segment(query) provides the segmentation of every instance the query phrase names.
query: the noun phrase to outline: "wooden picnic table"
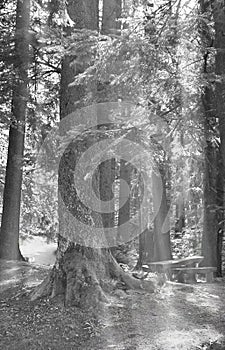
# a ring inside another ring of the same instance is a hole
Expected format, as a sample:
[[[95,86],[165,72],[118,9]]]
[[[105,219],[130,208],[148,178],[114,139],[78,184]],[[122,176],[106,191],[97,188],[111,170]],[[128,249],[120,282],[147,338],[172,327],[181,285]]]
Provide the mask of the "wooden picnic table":
[[[146,271],[159,272],[166,272],[176,267],[186,267],[190,266],[197,267],[200,262],[204,259],[204,256],[199,256],[195,255],[197,256],[192,256],[184,258],[172,260],[166,260],[162,261],[152,262],[147,265],[143,265],[143,269]]]
[[[213,278],[213,273],[216,272],[216,267],[198,267],[199,263],[204,259],[204,256],[199,256],[195,255],[197,256],[192,256],[180,259],[172,260],[159,261],[150,263],[142,266],[143,270],[149,272],[154,272],[163,273],[168,277],[166,278],[172,279],[175,275],[179,282],[185,282],[185,275],[188,275],[190,279],[194,282],[196,282],[196,274],[205,274],[207,282],[212,282]]]

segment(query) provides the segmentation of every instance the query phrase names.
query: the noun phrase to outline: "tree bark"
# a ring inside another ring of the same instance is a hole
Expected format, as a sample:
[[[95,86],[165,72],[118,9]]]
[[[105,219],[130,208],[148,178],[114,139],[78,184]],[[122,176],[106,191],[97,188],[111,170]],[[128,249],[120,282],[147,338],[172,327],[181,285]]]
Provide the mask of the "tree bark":
[[[103,12],[102,29],[102,33],[105,35],[115,34],[119,34],[121,29],[121,23],[119,20],[120,16],[121,18],[122,5],[122,1],[120,0],[104,0],[103,3]]]
[[[216,51],[215,64],[210,63],[208,47],[212,46],[213,42],[206,23],[202,21],[201,26],[201,38],[204,50],[203,53],[204,63],[203,72],[206,76],[215,72],[217,76],[215,90],[210,81],[205,87],[202,97],[202,102],[204,114],[204,127],[206,146],[204,151],[205,155],[204,184],[204,218],[202,244],[202,253],[204,257],[203,265],[208,266],[217,266],[219,275],[221,272],[221,263],[219,247],[220,245],[218,234],[219,230],[223,227],[223,216],[221,208],[223,207],[224,199],[224,163],[221,162],[223,158],[224,138],[225,134],[223,130],[224,106],[223,100],[224,96],[224,85],[218,75],[222,75],[224,70],[223,65],[225,56],[221,54],[220,50]],[[215,40],[214,47],[218,48],[225,43],[221,32],[223,25],[220,21],[222,20],[221,16],[222,12],[217,1],[211,3],[202,1],[201,0],[200,5],[202,14],[206,15],[210,13],[214,17],[215,27]],[[215,126],[219,118],[220,146],[218,147],[215,141],[216,133]]]
[[[225,201],[224,192],[225,166],[225,78],[225,35],[224,37],[225,29],[225,6],[223,2],[219,1],[213,1],[213,13],[215,29],[215,39],[214,46],[216,50],[215,61],[216,85],[215,83],[216,106],[216,116],[219,120],[219,128],[220,142],[219,151],[218,174],[218,183],[217,190],[219,205],[222,210],[220,208],[219,223],[219,228],[217,232],[217,271],[218,275],[222,275],[222,261],[221,257],[222,253],[222,246],[220,236],[220,232],[224,232],[224,207]]]
[[[225,34],[224,36],[225,30],[225,6],[223,2],[219,1],[213,1],[213,13],[215,25],[215,42],[214,46],[216,50],[215,62],[216,84],[215,94],[216,96],[216,115],[219,119],[219,127],[221,146],[220,148],[222,157],[223,165],[223,179],[225,175],[225,78],[224,80],[225,72]]]
[[[175,228],[175,232],[182,232],[182,231],[185,226],[185,212],[184,197],[183,193],[180,193],[178,200],[177,198],[176,209],[176,219]]]
[[[116,159],[108,159],[108,160],[99,165],[100,183],[100,196],[102,201],[110,201],[115,195],[115,193],[112,193],[112,187],[115,180],[116,173],[117,163]],[[121,24],[117,20],[121,15],[121,0],[104,0],[103,4],[101,34],[104,35],[108,35],[116,29],[121,30]],[[98,102],[105,102],[111,100],[111,95],[109,86],[107,82],[100,84],[101,89],[98,93]],[[102,219],[103,227],[113,227],[116,225],[115,209],[110,213],[102,213]],[[106,117],[104,116],[98,115],[98,123],[101,124],[101,120],[105,120],[103,121],[106,122]],[[110,123],[110,120],[107,121]]]
[[[81,307],[94,308],[101,301],[107,301],[106,293],[112,289],[111,279],[114,278],[122,281],[127,287],[147,289],[153,292],[153,284],[148,282],[146,286],[140,281],[125,273],[115,260],[108,249],[92,248],[72,242],[64,238],[60,237],[56,263],[48,278],[36,289],[32,295],[32,299],[46,295],[53,297],[59,295],[61,295],[66,305],[75,305]],[[66,57],[63,61],[61,84],[61,118],[65,118],[70,113],[76,110],[80,101],[85,93],[85,86],[76,87],[69,85],[73,80],[77,72],[76,67],[70,65],[71,58]],[[84,28],[96,30],[98,27],[98,11],[96,11],[98,4],[98,0],[78,0],[80,1],[68,0],[68,13],[70,17],[76,24],[76,28]],[[99,171],[96,171],[95,188],[95,193],[104,197],[106,188],[104,183],[99,183],[102,181]],[[80,141],[81,148],[78,143],[73,152],[73,159],[69,156],[64,160],[70,164],[76,162],[76,154],[82,153],[82,146],[89,146],[90,138],[86,142]],[[65,220],[59,209],[59,228],[60,232],[68,230]],[[77,210],[78,204],[76,197],[71,205],[71,209]],[[64,181],[63,174],[66,169],[62,168],[62,176],[59,176],[59,188],[62,184],[61,181]],[[97,219],[93,218],[94,223],[99,220],[99,225],[102,217],[99,213]],[[84,68],[80,66],[80,71]],[[103,171],[101,175],[106,175]],[[90,227],[90,236],[91,234],[91,225]],[[76,230],[76,226],[72,229]],[[69,168],[72,169],[72,164]]]
[[[204,181],[204,221],[203,226],[202,249],[202,253],[204,257],[204,266],[217,266],[217,232],[218,228],[216,207],[217,199],[216,185],[217,177],[217,152],[216,147],[212,139],[210,128],[210,123],[214,117],[212,99],[212,89],[206,87],[203,98],[204,115],[205,135],[206,145],[204,153],[205,153]]]
[[[139,269],[141,268],[143,264],[147,264],[153,261],[154,255],[154,234],[153,230],[147,228],[140,234],[139,239],[139,256],[136,268]]]
[[[30,9],[30,0],[17,0],[15,40],[15,61],[14,66],[15,74],[15,78],[12,96],[12,118],[9,133],[8,157],[7,162],[3,200],[3,209],[0,239],[0,258],[17,260],[22,258],[19,248],[19,233],[20,211],[21,198],[22,172],[24,148],[25,122],[28,93],[28,76],[29,54],[29,35]]]
[[[172,259],[171,245],[170,240],[170,227],[168,215],[169,211],[167,200],[165,184],[165,177],[162,169],[159,174],[153,173],[152,178],[153,176],[153,196],[154,206],[159,208],[156,216],[154,222],[154,261],[168,260]],[[160,199],[159,195],[162,190],[162,196]]]

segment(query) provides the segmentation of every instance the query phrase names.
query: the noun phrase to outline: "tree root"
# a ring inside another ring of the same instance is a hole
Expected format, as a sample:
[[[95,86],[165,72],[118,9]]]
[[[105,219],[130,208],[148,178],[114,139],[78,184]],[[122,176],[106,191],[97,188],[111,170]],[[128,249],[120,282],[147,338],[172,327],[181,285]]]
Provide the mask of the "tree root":
[[[114,287],[112,280],[122,281],[125,285],[127,289],[133,289],[144,290],[148,292],[154,292],[155,289],[154,282],[137,279],[122,269],[108,250],[95,250],[88,248],[84,248],[80,250],[75,248],[68,250],[56,264],[48,276],[30,295],[31,300],[46,296],[52,298],[59,295],[63,296],[65,305],[72,305],[80,307],[93,307],[97,306],[99,302],[108,302],[107,293],[112,291]]]
[[[123,270],[116,261],[114,257],[112,255],[111,258],[111,273],[112,277],[115,277],[123,282],[124,282],[128,289],[140,289],[145,290],[149,292],[154,292],[155,290],[155,286],[153,282],[151,281],[146,281],[138,279],[134,277],[128,273]]]

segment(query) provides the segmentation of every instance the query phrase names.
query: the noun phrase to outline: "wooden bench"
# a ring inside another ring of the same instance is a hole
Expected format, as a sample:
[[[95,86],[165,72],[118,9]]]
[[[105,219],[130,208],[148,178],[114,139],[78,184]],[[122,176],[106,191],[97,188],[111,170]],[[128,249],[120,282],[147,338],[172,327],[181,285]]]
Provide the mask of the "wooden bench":
[[[192,278],[191,279],[192,281],[196,281],[196,274],[202,274],[206,276],[206,281],[210,283],[211,282],[213,281],[213,273],[216,272],[217,268],[215,267],[178,267],[176,268],[172,268],[172,272],[178,272],[178,281],[180,282],[184,282],[185,280],[185,275],[187,275]]]

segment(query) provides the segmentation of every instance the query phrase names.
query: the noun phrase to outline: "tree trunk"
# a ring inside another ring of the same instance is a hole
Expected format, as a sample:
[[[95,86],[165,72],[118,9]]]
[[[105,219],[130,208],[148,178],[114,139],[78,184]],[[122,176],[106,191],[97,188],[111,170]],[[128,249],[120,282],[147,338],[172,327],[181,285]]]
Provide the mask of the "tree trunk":
[[[175,232],[182,232],[182,231],[185,226],[185,212],[184,197],[183,193],[180,193],[179,197],[176,204],[176,219],[175,228]]]
[[[116,34],[120,33],[121,27],[121,23],[118,19],[121,17],[122,5],[122,1],[120,0],[104,0],[103,3],[103,12],[102,29],[102,33],[106,35],[112,34]]]
[[[121,241],[121,245],[123,242],[123,238],[122,225],[129,221],[130,217],[131,203],[130,199],[131,185],[131,179],[132,169],[133,167],[128,163],[125,160],[121,159],[120,162],[120,173],[119,178],[120,176],[119,197],[119,208],[118,225],[118,231],[117,238],[118,236],[118,241]]]
[[[225,29],[225,6],[223,2],[219,1],[213,1],[213,14],[215,26],[215,41],[214,46],[216,50],[215,61],[216,85],[215,83],[216,106],[216,117],[219,118],[219,125],[220,143],[219,152],[220,160],[218,165],[219,179],[220,183],[218,187],[219,204],[224,208],[225,201],[224,194],[225,165],[225,82],[224,78],[225,74],[225,35],[224,37]],[[221,275],[221,254],[222,254],[220,241],[219,232],[224,231],[224,223],[222,225],[220,221],[224,222],[224,215],[221,219],[221,214],[219,218],[220,220],[217,242],[218,242],[217,253],[219,254],[217,257],[218,275]]]
[[[140,180],[141,178],[141,171],[136,178],[136,185],[132,192],[131,209],[131,215],[133,214],[132,211],[138,208],[138,210],[141,203],[141,208],[139,216],[139,229],[141,233],[139,235],[139,253],[138,260],[136,265],[136,269],[141,269],[142,265],[152,262],[154,257],[154,232],[152,228],[151,217],[152,208],[151,207],[152,201],[151,203],[151,198],[147,197],[144,204],[144,202],[141,202],[145,199],[142,197],[140,189],[143,187]]]
[[[212,90],[206,87],[205,92],[203,98],[203,104],[205,116],[205,137],[206,141],[205,154],[204,184],[204,221],[203,226],[202,249],[202,253],[204,257],[204,266],[217,266],[217,232],[218,228],[217,219],[216,207],[217,199],[216,187],[217,175],[217,166],[216,155],[217,151],[210,134],[210,124],[212,116]]]
[[[15,40],[15,61],[14,66],[15,74],[15,78],[12,97],[12,118],[9,133],[9,139],[8,154],[3,201],[3,209],[0,239],[0,258],[17,260],[22,258],[19,248],[19,233],[20,211],[21,197],[22,173],[24,146],[25,122],[26,110],[28,95],[27,87],[28,83],[29,46],[29,36],[30,6],[30,0],[17,0]]]
[[[219,119],[219,127],[221,146],[221,150],[223,165],[223,178],[225,175],[225,83],[224,79],[225,71],[225,38],[224,34],[225,30],[225,6],[223,2],[219,1],[214,1],[213,10],[214,19],[215,25],[215,42],[214,46],[216,50],[215,62],[216,84],[216,88],[215,92],[216,96],[216,115]]]
[[[223,206],[224,169],[221,165],[221,158],[224,141],[223,141],[225,134],[221,133],[221,118],[223,119],[224,112],[220,110],[224,108],[223,99],[223,93],[224,85],[220,87],[220,82],[216,81],[216,89],[212,86],[210,82],[205,87],[202,98],[202,102],[204,113],[204,126],[206,146],[205,149],[204,190],[204,218],[202,244],[202,253],[204,257],[203,264],[207,266],[218,266],[218,274],[220,274],[220,251],[219,253],[220,242],[218,234],[222,221],[222,210],[218,208]],[[223,69],[218,67],[225,61],[222,57],[218,57],[219,51],[216,54],[215,66],[210,62],[209,57],[210,53],[208,49],[212,44],[212,38],[209,33],[209,30],[205,22],[201,22],[201,37],[204,50],[203,53],[204,62],[203,73],[207,76],[216,70],[216,74],[223,74]],[[216,32],[215,44],[218,48],[224,40],[219,33],[220,22],[218,16],[221,15],[217,2],[212,3],[201,1],[200,4],[202,14],[206,15],[211,12],[214,17]],[[214,139],[217,135],[214,126],[217,122],[217,118],[219,118],[219,125],[221,142],[220,149],[216,144]],[[212,12],[211,5],[215,6]]]
[[[113,257],[108,249],[92,248],[80,245],[60,237],[56,263],[50,275],[34,292],[32,296],[33,299],[45,295],[53,297],[61,294],[66,305],[75,305],[81,307],[95,307],[101,301],[107,301],[106,293],[112,289],[111,279],[114,278],[122,281],[129,287],[154,289],[152,284],[148,282],[146,286],[142,285],[145,281],[140,281],[124,273]],[[85,86],[76,87],[69,86],[77,72],[74,67],[69,64],[71,59],[66,57],[63,62],[61,82],[61,118],[65,118],[70,113],[75,111],[80,101],[85,93]],[[78,0],[80,1],[68,0],[68,14],[75,23],[77,28],[98,29],[98,11],[96,11],[98,4],[98,0]],[[95,193],[103,196],[106,189],[104,184],[98,171],[96,170]],[[60,232],[68,230],[68,226],[59,210],[59,228]],[[75,197],[73,203],[70,203],[72,209],[76,211],[78,207],[78,203]],[[68,156],[66,160],[70,165],[70,170],[76,159],[72,159]],[[99,213],[97,219],[93,218],[94,223],[101,224],[102,219]],[[78,154],[84,150],[81,150],[75,143],[75,149],[73,154]],[[62,169],[62,177],[59,176],[59,187],[63,179],[63,173],[66,169]],[[88,138],[86,147],[88,148],[90,140]],[[81,146],[86,144],[81,141]],[[73,230],[78,229],[73,226]],[[90,227],[90,236],[91,234],[91,225]],[[80,70],[84,69],[80,66]]]
[[[102,204],[104,207],[104,201],[110,201],[116,195],[112,191],[112,187],[115,180],[117,163],[116,159],[109,159],[103,162],[99,165],[100,183],[100,197],[103,202]],[[116,29],[121,30],[121,24],[117,20],[121,15],[121,0],[103,0],[103,8],[101,34],[104,35],[108,35]],[[108,81],[100,85],[101,90],[98,93],[98,102],[103,102],[110,101],[111,96],[110,89],[108,86]],[[116,223],[115,210],[115,206],[111,213],[102,213],[102,219],[103,227],[114,227]],[[106,117],[99,114],[98,117],[98,123],[101,124],[101,121],[107,122]],[[110,120],[107,121],[110,122]]]
[[[139,239],[139,256],[136,268],[139,269],[141,268],[143,264],[147,264],[153,261],[154,253],[154,234],[153,230],[147,228],[140,234]]]
[[[171,247],[170,238],[170,228],[168,215],[169,209],[167,202],[166,190],[165,185],[165,179],[162,170],[160,174],[153,173],[152,178],[153,176],[153,199],[155,210],[158,208],[158,211],[154,221],[154,261],[168,260],[172,259]],[[160,199],[160,193],[162,193],[162,197]]]

